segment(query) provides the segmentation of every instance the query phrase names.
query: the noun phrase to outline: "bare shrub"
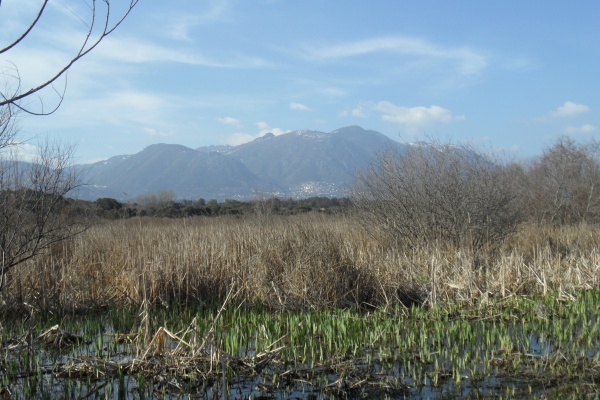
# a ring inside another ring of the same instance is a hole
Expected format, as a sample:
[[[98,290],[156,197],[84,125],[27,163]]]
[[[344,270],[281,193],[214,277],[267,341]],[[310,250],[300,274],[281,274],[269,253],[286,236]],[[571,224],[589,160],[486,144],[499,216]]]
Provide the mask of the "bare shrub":
[[[0,290],[4,287],[9,272],[15,267],[58,243],[83,231],[90,221],[80,208],[75,205],[73,200],[64,197],[82,184],[82,176],[71,164],[73,149],[44,143],[34,163],[21,162],[0,152]]]
[[[258,217],[268,217],[272,216],[275,212],[279,211],[281,201],[276,197],[272,195],[264,194],[257,194],[252,201],[253,205],[254,214]]]
[[[558,140],[552,147],[544,151],[542,155],[533,161],[528,172],[529,183],[528,187],[527,210],[531,218],[540,223],[563,224],[570,224],[584,222],[600,222],[600,145],[594,141],[584,144],[577,144],[571,139],[564,137]]]
[[[469,147],[428,143],[419,145],[408,145],[404,151],[389,149],[374,160],[367,169],[357,174],[352,196],[364,226],[371,230],[379,230],[398,245],[412,247],[419,245],[449,245],[459,248],[476,250],[499,243],[516,230],[523,217],[521,210],[519,193],[520,175],[518,168],[509,167],[481,155]]]
[[[144,215],[155,216],[162,216],[162,214],[167,214],[170,208],[174,205],[175,197],[175,193],[170,190],[166,190],[153,194],[140,195],[136,197],[135,203],[139,205],[139,208],[143,211]]]

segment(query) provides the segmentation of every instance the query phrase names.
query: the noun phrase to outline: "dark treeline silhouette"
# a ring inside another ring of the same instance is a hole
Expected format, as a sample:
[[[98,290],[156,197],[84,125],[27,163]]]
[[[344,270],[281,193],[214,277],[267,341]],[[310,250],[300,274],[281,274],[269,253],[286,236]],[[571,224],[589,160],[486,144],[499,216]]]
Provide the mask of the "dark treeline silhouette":
[[[274,197],[245,201],[230,199],[219,202],[215,199],[207,200],[202,198],[194,200],[174,200],[167,194],[159,193],[155,195],[148,195],[131,203],[124,203],[112,198],[100,198],[92,203],[98,217],[106,219],[122,219],[134,217],[158,217],[177,218],[199,216],[244,215],[289,215],[310,212],[320,212],[329,214],[345,210],[350,206],[350,200],[346,198],[313,197],[301,199],[281,199]]]

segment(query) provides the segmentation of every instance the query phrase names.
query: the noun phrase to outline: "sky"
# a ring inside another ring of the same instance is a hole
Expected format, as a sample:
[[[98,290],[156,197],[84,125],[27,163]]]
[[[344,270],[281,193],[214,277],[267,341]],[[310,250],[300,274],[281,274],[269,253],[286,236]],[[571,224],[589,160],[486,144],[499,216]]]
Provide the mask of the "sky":
[[[123,154],[133,154],[154,143],[174,143],[192,147],[244,143],[269,132],[280,134],[300,128],[328,132],[353,124],[375,130],[401,142],[428,140],[465,142],[523,160],[540,154],[564,134],[582,142],[600,137],[600,2],[594,0],[537,2],[517,0],[490,1],[320,0],[141,0],[121,26],[69,70],[67,78],[58,80],[54,88],[65,95],[60,108],[50,116],[20,115],[19,123],[24,152],[32,151],[40,138],[49,138],[77,146],[77,162],[88,163]],[[14,75],[18,69],[22,89],[39,84],[78,50],[89,27],[91,0],[52,0],[37,26],[22,43],[0,56],[0,88],[15,88]],[[0,7],[0,49],[15,39],[35,16],[42,0],[2,0]],[[59,101],[56,93],[51,89],[27,101],[31,110],[50,109]],[[123,13],[125,0],[112,0],[111,21]],[[102,0],[98,1],[98,24],[106,18]]]

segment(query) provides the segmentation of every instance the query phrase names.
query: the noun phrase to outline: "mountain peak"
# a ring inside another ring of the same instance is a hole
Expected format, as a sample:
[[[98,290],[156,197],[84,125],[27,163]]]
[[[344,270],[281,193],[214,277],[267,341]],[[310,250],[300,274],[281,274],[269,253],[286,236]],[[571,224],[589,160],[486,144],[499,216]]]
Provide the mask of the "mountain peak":
[[[258,141],[263,140],[275,137],[275,135],[271,132],[269,132],[265,134],[264,135],[259,137],[253,140]]]
[[[96,190],[86,195],[90,197],[121,197],[124,191],[131,197],[171,189],[178,198],[250,198],[257,193],[268,193],[279,197],[344,196],[351,183],[354,172],[368,165],[374,155],[391,146],[404,146],[374,130],[366,130],[359,126],[348,126],[328,133],[315,130],[299,130],[277,135],[270,132],[250,142],[235,146],[209,146],[193,149],[177,144],[153,144],[135,155],[116,157],[104,162],[89,166],[89,175],[94,178],[90,182]]]
[[[351,132],[353,133],[362,132],[366,132],[366,130],[360,126],[356,125],[350,125],[352,126],[343,127],[335,130],[330,133],[335,134],[342,134]]]
[[[144,148],[143,152],[152,152],[170,150],[177,150],[181,152],[194,152],[195,150],[179,144],[171,144],[159,143],[157,144],[153,144],[148,146]]]

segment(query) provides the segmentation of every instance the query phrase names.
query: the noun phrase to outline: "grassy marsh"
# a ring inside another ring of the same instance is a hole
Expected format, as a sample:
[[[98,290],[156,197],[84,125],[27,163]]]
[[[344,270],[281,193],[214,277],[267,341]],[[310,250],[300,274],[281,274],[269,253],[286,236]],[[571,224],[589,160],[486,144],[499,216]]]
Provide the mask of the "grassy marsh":
[[[183,398],[192,393],[201,398],[219,398],[225,385],[231,398],[307,397],[342,398],[546,397],[591,398],[600,395],[600,258],[597,247],[600,229],[585,225],[555,228],[526,227],[498,249],[480,252],[431,246],[402,251],[342,216],[307,215],[286,217],[116,221],[98,226],[18,270],[1,295],[3,302],[1,384],[16,398],[77,397],[102,398]]]
[[[10,277],[7,286],[1,294],[4,304],[1,311],[6,314],[28,302],[36,312],[74,312],[109,306],[139,305],[144,299],[152,304],[193,304],[222,301],[233,282],[240,299],[276,310],[358,306],[368,305],[376,307],[413,302],[430,306],[455,301],[476,303],[490,297],[543,294],[554,291],[567,295],[577,291],[600,287],[600,229],[592,224],[563,227],[526,226],[499,248],[477,252],[434,245],[415,247],[402,251],[373,232],[362,229],[349,217],[318,215],[266,218],[197,218],[177,220],[147,219],[116,221],[99,225],[22,267]]]

